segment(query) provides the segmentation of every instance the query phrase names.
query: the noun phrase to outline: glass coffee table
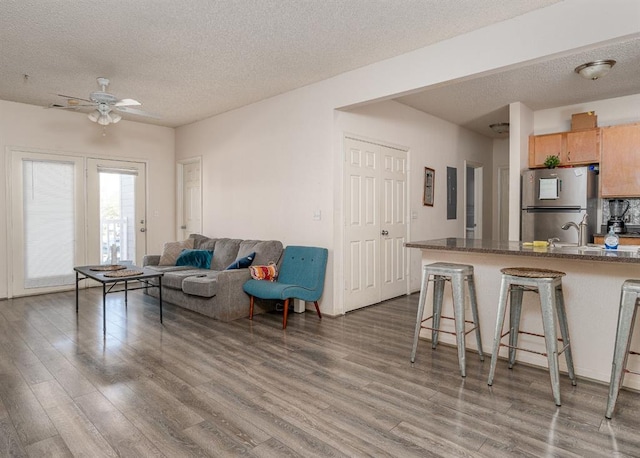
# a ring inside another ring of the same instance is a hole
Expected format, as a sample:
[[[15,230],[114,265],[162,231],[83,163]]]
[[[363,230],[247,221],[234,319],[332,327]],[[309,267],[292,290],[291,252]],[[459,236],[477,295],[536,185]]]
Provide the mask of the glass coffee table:
[[[106,333],[106,298],[107,294],[121,292],[125,292],[125,307],[127,306],[128,298],[128,292],[140,289],[153,288],[159,288],[159,300],[160,320],[161,324],[163,320],[162,311],[162,278],[164,273],[150,269],[131,265],[96,265],[92,266],[78,266],[73,268],[76,273],[76,287],[75,291],[76,313],[78,313],[79,295],[79,280],[92,279],[102,284],[103,294],[103,333]],[[152,279],[157,279],[157,284],[152,283]],[[124,284],[124,288],[120,287]]]

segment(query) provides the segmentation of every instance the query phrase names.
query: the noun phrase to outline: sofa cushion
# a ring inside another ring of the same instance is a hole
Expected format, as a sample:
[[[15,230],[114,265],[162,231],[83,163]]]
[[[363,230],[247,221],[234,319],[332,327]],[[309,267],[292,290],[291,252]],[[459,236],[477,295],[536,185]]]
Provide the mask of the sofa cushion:
[[[214,254],[211,265],[211,270],[218,271],[222,271],[234,261],[238,256],[238,251],[241,241],[238,239],[221,238],[216,240]]]
[[[182,290],[183,279],[200,275],[205,275],[209,270],[200,269],[196,269],[190,268],[191,269],[176,271],[166,272],[162,279],[162,283],[163,287],[174,289]]]
[[[219,239],[214,239],[198,234],[192,234],[188,237],[193,240],[193,248],[200,250],[208,250],[215,251],[216,245],[216,240]]]
[[[181,253],[176,261],[175,266],[191,266],[197,268],[209,269],[213,255],[213,251],[208,250],[186,249],[181,252]]]
[[[147,265],[146,268],[160,272],[165,272],[163,273],[178,271],[191,270],[194,268],[190,266],[167,266]]]
[[[160,258],[159,265],[162,266],[175,265],[177,259],[183,249],[193,249],[194,243],[193,239],[190,238],[183,241],[173,242],[168,242],[164,244],[163,252]]]
[[[209,271],[207,274],[185,278],[182,283],[182,291],[187,294],[208,298],[215,296],[218,289],[218,283],[217,281],[219,272],[215,271]]]
[[[246,256],[252,252],[255,252],[255,258],[252,264],[255,265],[266,265],[272,262],[277,264],[279,261],[283,251],[283,246],[281,242],[272,240],[270,241],[246,240],[241,242],[238,252],[238,257]]]
[[[249,267],[252,263],[255,257],[255,251],[246,256],[237,258],[234,262],[225,268],[225,270],[229,270],[240,269]]]

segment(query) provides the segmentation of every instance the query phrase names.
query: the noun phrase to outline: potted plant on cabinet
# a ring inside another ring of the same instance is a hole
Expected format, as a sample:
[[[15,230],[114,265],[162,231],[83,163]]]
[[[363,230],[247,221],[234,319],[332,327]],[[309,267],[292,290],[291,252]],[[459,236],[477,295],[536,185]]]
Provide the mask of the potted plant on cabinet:
[[[548,168],[556,168],[560,163],[560,159],[558,155],[550,155],[548,156],[547,156],[544,162],[544,165]]]

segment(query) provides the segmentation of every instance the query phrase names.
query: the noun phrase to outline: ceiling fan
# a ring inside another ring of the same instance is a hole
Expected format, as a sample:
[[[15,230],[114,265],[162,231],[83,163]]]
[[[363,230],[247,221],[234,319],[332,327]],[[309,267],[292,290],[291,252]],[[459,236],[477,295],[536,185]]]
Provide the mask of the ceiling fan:
[[[117,112],[155,118],[158,119],[160,116],[133,107],[142,105],[139,101],[129,98],[119,99],[114,95],[107,92],[107,88],[110,82],[108,78],[100,77],[96,80],[101,89],[100,91],[95,91],[90,94],[88,99],[60,94],[57,95],[67,99],[67,105],[52,104],[48,107],[62,109],[74,109],[89,107],[93,107],[96,109],[88,114],[88,118],[92,121],[104,126],[118,122],[123,118]]]

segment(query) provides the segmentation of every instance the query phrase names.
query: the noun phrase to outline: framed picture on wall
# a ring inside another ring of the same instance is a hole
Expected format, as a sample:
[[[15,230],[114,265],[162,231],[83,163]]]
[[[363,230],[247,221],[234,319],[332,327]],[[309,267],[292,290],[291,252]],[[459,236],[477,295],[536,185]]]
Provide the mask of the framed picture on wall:
[[[424,187],[423,206],[434,206],[434,188],[435,170],[427,167],[425,167],[424,180]]]

